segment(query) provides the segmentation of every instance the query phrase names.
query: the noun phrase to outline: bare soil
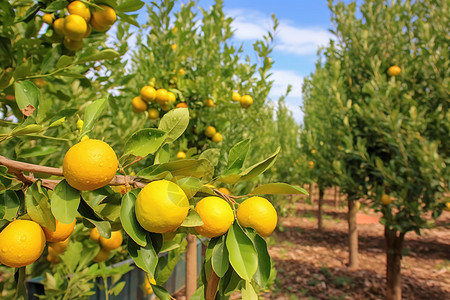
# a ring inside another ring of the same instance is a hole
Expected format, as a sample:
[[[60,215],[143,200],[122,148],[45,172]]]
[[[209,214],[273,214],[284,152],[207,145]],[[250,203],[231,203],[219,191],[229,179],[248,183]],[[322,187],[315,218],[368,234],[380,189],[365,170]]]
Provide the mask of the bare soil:
[[[379,223],[380,216],[372,211],[362,208],[358,214],[359,252],[359,269],[351,270],[347,268],[348,259],[346,207],[334,208],[334,200],[326,198],[324,209],[324,229],[321,233],[317,229],[317,205],[306,204],[302,199],[296,203],[293,216],[279,219],[279,230],[273,234],[273,238],[270,242],[269,252],[274,261],[277,275],[271,291],[262,295],[266,299],[385,299],[385,275],[386,259],[384,249],[383,225]],[[405,240],[405,248],[402,263],[402,287],[403,299],[413,300],[417,299],[438,300],[450,299],[450,231],[448,225],[450,221],[450,212],[445,212],[438,220],[439,225],[447,224],[447,227],[443,226],[430,230],[423,230],[421,237],[414,233],[407,233]]]

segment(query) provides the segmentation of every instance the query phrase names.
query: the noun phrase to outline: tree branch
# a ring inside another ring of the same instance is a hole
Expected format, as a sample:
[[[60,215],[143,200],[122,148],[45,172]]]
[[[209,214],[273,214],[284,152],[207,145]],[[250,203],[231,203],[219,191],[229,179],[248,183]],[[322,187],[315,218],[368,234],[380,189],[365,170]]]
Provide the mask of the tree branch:
[[[39,173],[52,175],[59,176],[63,177],[63,173],[62,169],[53,167],[43,166],[27,163],[12,160],[3,156],[0,156],[0,165],[4,165],[8,168],[8,172],[15,175],[16,179],[26,184],[31,184],[40,179],[34,177],[33,173]],[[110,181],[109,185],[117,186],[121,185],[125,185],[126,182],[135,187],[143,188],[147,183],[145,182],[135,181],[139,177],[133,176],[129,176],[117,175]],[[43,186],[53,190],[60,181],[58,180],[45,179],[41,179]],[[30,172],[30,175],[26,175],[22,172]]]

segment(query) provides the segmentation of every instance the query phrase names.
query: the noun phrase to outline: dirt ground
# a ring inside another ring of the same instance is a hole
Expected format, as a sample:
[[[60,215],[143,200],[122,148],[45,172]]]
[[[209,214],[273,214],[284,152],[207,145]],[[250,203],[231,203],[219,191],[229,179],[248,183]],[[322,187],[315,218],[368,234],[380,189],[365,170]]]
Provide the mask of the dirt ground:
[[[346,266],[348,262],[346,207],[334,208],[334,200],[325,198],[324,215],[324,231],[318,232],[316,219],[317,207],[300,200],[295,204],[293,216],[279,219],[279,230],[273,234],[269,249],[277,270],[277,276],[270,292],[262,295],[266,299],[385,299],[385,261],[383,227],[378,221],[380,216],[363,208],[358,215],[359,249],[359,269],[350,271]],[[431,230],[424,230],[421,237],[413,233],[406,234],[404,256],[402,262],[402,287],[403,299],[413,300],[417,299],[438,300],[450,299],[450,231],[448,225],[450,221],[450,212],[445,212],[438,220],[439,224],[447,223],[447,226]]]

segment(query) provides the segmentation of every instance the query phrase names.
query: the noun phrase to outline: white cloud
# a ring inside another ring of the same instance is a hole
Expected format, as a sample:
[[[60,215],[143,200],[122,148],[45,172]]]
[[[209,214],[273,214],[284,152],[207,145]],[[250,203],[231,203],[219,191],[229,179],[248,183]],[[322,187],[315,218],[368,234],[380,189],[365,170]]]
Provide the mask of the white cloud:
[[[327,30],[320,28],[304,28],[293,26],[291,21],[287,20],[279,20],[279,26],[276,33],[275,46],[275,50],[289,53],[297,55],[315,55],[319,46],[327,45],[332,36]],[[237,40],[246,41],[260,39],[271,29],[273,23],[270,17],[256,10],[241,9],[226,10],[226,14],[233,17],[232,28],[236,31],[234,36]]]
[[[318,28],[300,28],[292,26],[285,22],[280,22],[279,30],[276,37],[277,41],[276,49],[294,54],[300,55],[304,55],[315,54],[317,51],[319,46],[326,46],[333,35],[326,30]]]
[[[272,76],[269,78],[274,81],[272,88],[269,94],[269,100],[276,102],[279,98],[279,97],[285,94],[289,83],[292,87],[292,89],[288,96],[285,98],[285,102],[288,107],[292,112],[295,119],[297,123],[301,123],[303,119],[303,112],[299,109],[302,102],[302,93],[303,77],[294,71],[288,70],[272,70]]]
[[[277,99],[285,93],[287,88],[289,84],[293,86],[289,96],[301,99],[302,93],[303,77],[294,71],[290,70],[272,70],[272,75],[269,79],[274,80],[273,86],[269,95],[269,97],[275,100]]]

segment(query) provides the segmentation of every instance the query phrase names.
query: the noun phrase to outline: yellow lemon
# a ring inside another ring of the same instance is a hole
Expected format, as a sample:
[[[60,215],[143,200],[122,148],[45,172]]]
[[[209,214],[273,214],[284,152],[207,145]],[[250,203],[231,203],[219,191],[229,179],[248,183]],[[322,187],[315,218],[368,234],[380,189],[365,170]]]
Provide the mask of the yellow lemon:
[[[58,255],[56,254],[61,254],[64,252],[68,245],[70,239],[69,237],[63,241],[51,243],[49,243],[48,248],[49,254],[50,252],[53,254]]]
[[[35,222],[27,220],[15,220],[7,225],[0,233],[0,261],[1,263],[10,267],[17,268],[29,265],[38,259],[43,253],[45,245],[45,235],[40,225]]]
[[[53,21],[53,19],[54,19],[52,14],[44,14],[42,18],[43,22],[49,25],[52,25]]]
[[[53,24],[53,28],[56,34],[63,36],[64,34],[64,18],[59,18],[55,20]]]
[[[177,158],[180,159],[185,159],[186,157],[186,153],[182,151],[179,151],[176,155]]]
[[[216,130],[215,127],[211,126],[208,126],[205,130],[205,135],[210,138],[211,138],[216,134]]]
[[[236,102],[240,102],[241,100],[241,95],[239,93],[235,92],[233,92],[232,95],[232,101]]]
[[[63,42],[64,46],[69,50],[73,51],[77,51],[81,49],[83,46],[83,41],[81,40],[74,40],[67,37],[66,37]]]
[[[231,194],[229,190],[227,188],[223,187],[219,188],[218,190],[224,194],[229,195]]]
[[[71,40],[81,40],[87,32],[88,28],[87,24],[83,17],[82,17],[78,15],[69,15],[64,18],[64,33],[67,38]]]
[[[43,227],[43,230],[45,235],[48,242],[60,242],[66,240],[72,233],[74,229],[76,222],[76,220],[69,224],[62,223],[57,220],[56,221],[56,227],[55,231],[52,231],[45,227]]]
[[[102,236],[99,237],[99,242],[102,248],[106,250],[113,250],[121,246],[121,245],[123,241],[123,237],[120,231],[114,231],[112,232],[111,233],[111,237],[108,239]]]
[[[398,76],[401,72],[401,68],[398,66],[394,65],[390,67],[389,68],[387,72],[389,76]]]
[[[90,233],[90,239],[97,243],[99,242],[100,236],[99,232],[98,231],[97,227],[96,227],[92,229]]]
[[[219,143],[223,141],[223,137],[222,134],[221,134],[217,132],[217,133],[214,134],[212,138],[212,141],[216,143]]]
[[[169,100],[169,94],[167,90],[165,89],[160,89],[156,90],[156,100],[158,104],[163,105],[167,104]]]
[[[97,254],[93,259],[93,261],[98,263],[101,262],[102,262],[108,259],[110,252],[111,251],[101,248]]]
[[[138,113],[140,113],[146,111],[148,106],[146,102],[141,99],[141,97],[137,96],[139,97],[134,97],[132,101],[132,108],[133,112]]]
[[[276,226],[277,222],[277,214],[275,209],[271,203],[267,200],[261,197],[256,196],[247,199],[240,204],[237,211],[237,218],[241,226],[245,227],[249,227],[255,229],[257,233],[264,237],[270,235],[274,230]]]
[[[200,226],[195,227],[195,229],[199,234],[209,238],[217,237],[226,233],[234,220],[234,215],[232,210],[228,202],[219,197],[213,196],[209,196],[211,197],[206,197],[199,201],[196,206],[195,209],[200,216],[204,224]]]
[[[204,102],[205,106],[208,107],[214,107],[215,105],[214,101],[211,99],[206,99]]]
[[[118,165],[118,159],[113,149],[106,143],[102,141],[93,139],[89,139],[72,146],[65,155],[63,163],[63,174],[69,185],[81,191],[88,191],[100,188],[106,186],[114,177],[116,173]]]
[[[92,13],[90,22],[93,28],[97,31],[106,31],[110,29],[111,27],[115,22],[117,18],[117,17],[116,13],[114,9],[106,5],[100,5],[99,4],[100,8],[95,8]]]
[[[142,86],[140,93],[141,99],[147,102],[155,102],[156,96],[156,91],[153,87],[149,86],[144,86],[143,88]]]
[[[91,14],[89,8],[82,2],[77,0],[72,2],[67,6],[69,13],[69,14],[74,15],[78,15],[82,17],[88,23],[91,17]]]
[[[149,119],[154,120],[155,120],[159,118],[159,111],[155,108],[150,108],[148,111],[148,113]]]
[[[250,107],[253,103],[253,99],[252,97],[248,95],[243,95],[245,96],[242,96],[240,101],[241,105],[242,108],[246,108]]]
[[[183,190],[179,186],[172,182],[165,180],[159,180],[148,183],[139,193],[135,205],[135,209],[136,217],[141,226],[148,231],[158,233],[163,233],[176,230],[181,224],[187,216],[189,208],[189,202],[187,197]]]

